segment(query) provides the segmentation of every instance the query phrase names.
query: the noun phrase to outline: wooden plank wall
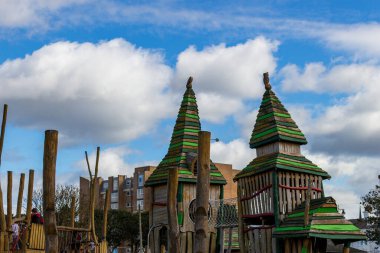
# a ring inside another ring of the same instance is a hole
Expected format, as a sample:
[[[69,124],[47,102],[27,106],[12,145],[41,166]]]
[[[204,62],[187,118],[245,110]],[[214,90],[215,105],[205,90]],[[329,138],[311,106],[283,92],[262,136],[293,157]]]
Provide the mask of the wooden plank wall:
[[[239,185],[242,194],[241,199],[242,203],[242,211],[243,217],[260,216],[260,214],[273,214],[273,198],[272,175],[273,172],[268,172],[262,174],[244,178],[239,179]]]
[[[281,171],[278,172],[279,194],[279,205],[280,219],[282,220],[285,216],[285,214],[289,213],[294,210],[294,208],[302,202],[306,200],[306,196],[308,185],[308,181],[310,178],[312,190],[311,199],[322,198],[322,177],[303,173],[297,173]]]
[[[45,237],[44,228],[42,224],[31,224],[31,228],[29,240],[29,247],[30,249],[43,250],[45,249]]]
[[[248,252],[253,253],[269,253],[276,252],[276,245],[274,240],[272,240],[272,235],[274,228],[273,226],[257,226],[259,227],[249,228],[246,234],[247,239],[246,240]]]
[[[284,253],[302,253],[302,249],[303,245],[307,240],[308,242],[307,252],[310,253],[317,252],[313,247],[313,240],[311,239],[296,239],[290,238],[292,239],[285,239],[284,242]],[[321,250],[320,252],[322,252]]]

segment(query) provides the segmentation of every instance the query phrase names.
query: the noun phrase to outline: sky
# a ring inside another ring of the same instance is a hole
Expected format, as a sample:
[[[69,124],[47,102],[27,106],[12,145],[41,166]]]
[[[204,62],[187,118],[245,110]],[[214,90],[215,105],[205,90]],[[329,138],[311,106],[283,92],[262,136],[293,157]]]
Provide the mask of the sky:
[[[57,182],[63,184],[79,184],[79,176],[88,176],[83,151],[88,150],[93,165],[96,147],[101,146],[100,175],[104,177],[120,174],[131,176],[135,166],[157,165],[166,153],[187,78],[193,76],[193,87],[197,98],[203,130],[211,131],[213,137],[221,140],[211,144],[212,161],[232,164],[235,169],[243,169],[255,156],[255,151],[249,148],[249,141],[263,93],[262,73],[269,72],[273,89],[306,136],[309,143],[301,148],[303,154],[330,174],[333,178],[324,182],[325,194],[333,196],[348,218],[356,218],[359,214],[360,198],[376,185],[380,171],[380,3],[376,1],[302,1],[288,0],[266,1],[178,1],[32,0],[0,0],[0,102],[9,104],[7,126],[1,168],[2,185],[5,185],[7,169],[14,172],[14,189],[17,189],[19,173],[36,169],[36,188],[41,185],[44,130],[55,129],[59,131],[59,147],[57,165]]]

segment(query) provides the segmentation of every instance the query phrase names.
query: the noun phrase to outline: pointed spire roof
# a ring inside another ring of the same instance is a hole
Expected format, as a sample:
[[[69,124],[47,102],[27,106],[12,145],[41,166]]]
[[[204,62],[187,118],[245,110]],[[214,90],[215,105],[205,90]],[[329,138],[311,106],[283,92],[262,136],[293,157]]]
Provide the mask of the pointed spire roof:
[[[150,186],[158,184],[165,184],[167,181],[169,168],[176,167],[179,171],[179,181],[192,182],[196,182],[196,174],[194,174],[194,166],[196,168],[196,161],[198,149],[198,134],[201,129],[197,104],[195,94],[192,88],[192,84],[193,78],[191,77],[187,80],[186,88],[173,131],[169,147],[168,152],[164,158],[146,182],[145,186]],[[213,184],[225,184],[226,182],[223,176],[211,160],[210,180]]]
[[[269,77],[268,73],[264,73],[263,79],[266,91],[265,91],[251,138],[250,143],[250,148],[259,148],[267,144],[278,142],[285,142],[300,145],[307,143],[306,138],[291,117],[289,113],[285,108],[272,90],[269,81]],[[286,153],[283,151],[275,151],[259,155],[255,158],[241,171],[234,177],[234,180],[269,171],[278,169],[311,174],[321,176],[325,179],[331,177],[328,173],[299,153]]]
[[[264,73],[264,77],[263,79],[266,90],[264,94],[254,128],[251,136],[250,143],[250,148],[256,148],[272,142],[283,141],[296,143],[302,145],[308,143],[304,135],[291,117],[289,113],[275,94],[271,89],[271,86],[269,82],[269,77],[268,73]]]

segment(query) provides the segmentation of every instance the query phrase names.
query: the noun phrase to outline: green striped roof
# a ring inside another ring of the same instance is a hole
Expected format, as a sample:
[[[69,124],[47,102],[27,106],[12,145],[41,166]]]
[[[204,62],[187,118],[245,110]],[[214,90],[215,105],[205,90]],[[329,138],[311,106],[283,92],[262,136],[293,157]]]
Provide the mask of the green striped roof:
[[[275,229],[273,236],[279,238],[286,238],[290,237],[297,238],[313,237],[333,239],[339,241],[351,241],[366,240],[365,234],[357,227],[349,221],[345,219],[343,215],[339,213],[335,200],[331,197],[325,197],[327,198],[314,199],[310,201],[309,222],[306,227],[304,223],[305,209],[305,201],[300,205],[284,219],[283,223]]]
[[[189,156],[196,156],[198,149],[198,133],[201,129],[196,98],[191,83],[190,78],[186,88],[172,135],[168,151],[166,155],[145,183],[146,186],[150,186],[158,184],[166,184],[168,176],[168,169],[174,167],[178,169],[179,175],[179,181],[186,182],[196,182],[196,177],[189,167]],[[211,183],[218,184],[227,184],[223,176],[213,162],[211,161],[210,179]]]
[[[329,174],[303,156],[299,155],[292,155],[280,153],[273,153],[271,154],[265,155],[257,157],[250,162],[244,169],[235,176],[234,180],[244,177],[262,173],[266,171],[273,170],[288,170],[297,172],[301,172],[310,174],[319,175],[325,178],[330,178]]]
[[[283,141],[291,142],[299,144],[306,144],[307,141],[304,135],[293,120],[291,116],[272,90],[270,89],[265,91],[253,131],[251,136],[250,143],[250,148],[256,148],[272,142]]]

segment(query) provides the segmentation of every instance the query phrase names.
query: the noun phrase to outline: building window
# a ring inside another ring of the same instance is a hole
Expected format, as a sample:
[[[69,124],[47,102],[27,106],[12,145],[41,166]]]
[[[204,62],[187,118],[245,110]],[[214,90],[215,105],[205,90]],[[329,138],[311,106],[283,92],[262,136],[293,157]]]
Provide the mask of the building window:
[[[138,207],[140,206],[140,209],[143,210],[144,208],[144,200],[138,200],[137,203],[136,207],[138,211]]]
[[[144,197],[144,189],[142,188],[138,188],[137,191],[137,198],[140,199]]]
[[[111,209],[118,209],[118,203],[111,203]]]
[[[102,187],[102,192],[105,192],[108,188],[108,181],[104,181]]]
[[[113,181],[113,191],[118,191],[118,178],[114,178]]]
[[[111,202],[118,202],[118,193],[117,192],[115,193],[111,193]]]
[[[139,188],[141,186],[143,186],[144,182],[144,175],[142,174],[141,173],[138,177],[138,184]]]
[[[127,207],[131,207],[131,203],[129,201],[127,204]]]
[[[131,194],[130,190],[128,188],[127,192],[127,196],[130,196]]]

